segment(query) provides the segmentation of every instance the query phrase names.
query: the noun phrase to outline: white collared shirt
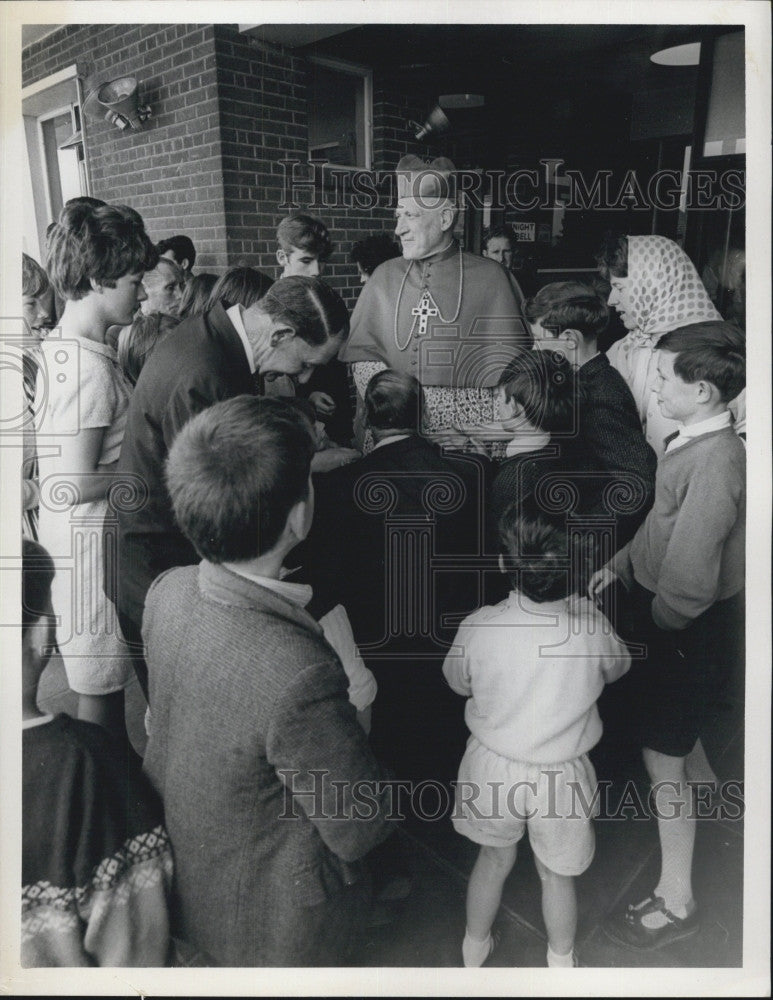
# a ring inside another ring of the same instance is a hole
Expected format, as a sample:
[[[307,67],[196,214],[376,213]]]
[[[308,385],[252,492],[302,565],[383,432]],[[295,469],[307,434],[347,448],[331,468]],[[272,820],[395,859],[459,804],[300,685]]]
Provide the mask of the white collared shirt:
[[[385,445],[390,444],[409,438],[412,435],[407,433],[405,434],[398,434],[386,437],[374,444],[373,451]]]
[[[270,590],[301,607],[305,607],[310,602],[313,595],[313,591],[310,585],[290,582],[250,573],[241,568],[238,563],[229,563],[223,564],[238,575]]]
[[[720,413],[691,425],[680,424],[677,436],[670,441],[666,449],[666,453],[673,451],[687,443],[687,441],[698,436],[718,430],[731,425],[732,417],[729,410],[725,410]]]
[[[48,723],[54,719],[53,714],[45,714],[40,716],[36,716],[22,721],[22,730],[25,730],[43,725]]]
[[[232,323],[243,344],[247,358],[251,374],[255,374],[256,370],[256,364],[252,348],[248,339],[241,314],[241,306],[237,304],[226,310],[226,314]]]
[[[550,443],[550,434],[547,432],[542,432],[534,428],[532,428],[515,435],[508,443],[506,448],[505,457],[509,458],[520,454],[532,452],[545,447]]]

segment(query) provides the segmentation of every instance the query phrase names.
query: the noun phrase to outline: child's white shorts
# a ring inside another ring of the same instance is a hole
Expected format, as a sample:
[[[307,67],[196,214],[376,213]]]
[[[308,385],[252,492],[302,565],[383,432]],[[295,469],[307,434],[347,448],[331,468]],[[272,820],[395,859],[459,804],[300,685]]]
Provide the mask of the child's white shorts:
[[[471,736],[460,765],[452,821],[457,832],[482,845],[503,847],[517,844],[527,828],[532,851],[546,867],[558,875],[577,876],[587,869],[593,858],[596,842],[591,818],[599,809],[593,798],[597,783],[594,769],[587,755],[566,762],[542,765],[512,760],[493,752]]]

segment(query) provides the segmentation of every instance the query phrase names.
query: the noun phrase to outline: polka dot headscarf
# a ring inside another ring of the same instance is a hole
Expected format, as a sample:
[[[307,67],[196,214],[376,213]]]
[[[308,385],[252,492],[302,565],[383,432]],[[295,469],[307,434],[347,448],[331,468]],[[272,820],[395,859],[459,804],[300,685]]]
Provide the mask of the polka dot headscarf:
[[[640,335],[649,336],[670,331],[689,323],[712,320],[721,320],[721,316],[712,303],[693,264],[683,250],[670,239],[659,236],[628,236],[628,260],[629,296],[632,318],[636,323]]]

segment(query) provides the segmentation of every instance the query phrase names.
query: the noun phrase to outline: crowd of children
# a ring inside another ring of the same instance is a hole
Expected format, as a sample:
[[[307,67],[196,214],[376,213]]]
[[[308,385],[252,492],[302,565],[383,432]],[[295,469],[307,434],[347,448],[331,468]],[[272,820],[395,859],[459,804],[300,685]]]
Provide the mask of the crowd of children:
[[[217,277],[191,273],[196,251],[184,236],[153,244],[133,209],[80,199],[67,205],[50,233],[47,269],[24,257],[24,313],[29,332],[24,386],[39,442],[56,443],[36,457],[34,437],[25,442],[23,588],[24,752],[23,961],[29,965],[160,965],[170,960],[170,931],[217,965],[324,965],[350,962],[372,895],[367,858],[391,833],[385,765],[399,768],[430,739],[439,756],[454,747],[455,829],[481,847],[468,885],[462,964],[480,967],[496,947],[492,928],[520,841],[527,832],[541,882],[548,966],[576,966],[576,879],[594,860],[592,803],[597,780],[589,754],[603,734],[596,702],[606,684],[628,685],[633,732],[654,787],[666,781],[683,809],[658,819],[662,866],[657,886],[605,929],[613,940],[630,948],[656,948],[698,932],[700,916],[691,881],[695,829],[689,780],[705,776],[708,709],[733,669],[743,631],[745,458],[737,401],[745,385],[745,337],[730,322],[689,316],[617,350],[628,364],[645,350],[652,400],[633,397],[641,379],[597,349],[609,308],[594,289],[572,281],[546,285],[524,301],[534,349],[520,348],[498,377],[494,434],[505,445],[502,459],[445,451],[422,437],[423,392],[416,378],[387,371],[375,375],[364,399],[375,448],[365,459],[353,447],[349,376],[337,357],[349,331],[345,304],[320,277],[333,246],[322,221],[299,214],[284,220],[277,231],[279,280],[238,264]],[[78,719],[43,716],[36,706],[36,687],[55,643],[54,614],[70,686],[78,695]],[[150,705],[144,774],[124,734],[124,689],[136,671]],[[634,278],[648,249],[630,238],[628,285],[614,284],[611,301],[642,302]],[[436,667],[419,678],[416,662],[382,683],[384,652],[404,666],[417,651]],[[365,281],[374,255],[395,256],[383,236],[353,254]],[[61,380],[48,380],[65,340],[76,358]],[[64,302],[55,337],[40,334],[55,322],[52,288]],[[139,316],[149,272],[158,299]],[[674,433],[656,442],[653,407]],[[118,495],[130,485],[140,494],[135,504]],[[647,651],[632,663],[631,644]]]

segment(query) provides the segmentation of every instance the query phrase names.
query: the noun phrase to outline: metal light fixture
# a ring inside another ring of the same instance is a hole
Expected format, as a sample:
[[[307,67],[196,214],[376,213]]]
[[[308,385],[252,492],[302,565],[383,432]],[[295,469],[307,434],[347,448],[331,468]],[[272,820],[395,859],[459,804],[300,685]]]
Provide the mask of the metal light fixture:
[[[140,105],[138,97],[138,80],[134,77],[123,77],[100,84],[89,85],[83,107],[87,114],[96,116],[101,115],[109,122],[123,131],[129,128],[135,131],[142,130],[145,121],[153,114],[148,105]]]
[[[450,128],[450,122],[444,111],[438,104],[428,114],[423,125],[419,125],[415,120],[408,123],[417,130],[415,136],[416,140],[421,140],[431,134],[441,134],[447,132]]]
[[[103,84],[97,92],[97,98],[100,104],[107,109],[105,117],[110,123],[115,125],[122,130],[130,126],[134,130],[140,130],[143,126],[144,121],[151,115],[151,109],[146,106],[139,106],[138,99],[138,83],[135,77],[125,77]]]
[[[420,141],[431,134],[439,135],[450,130],[451,123],[444,109],[455,111],[478,108],[485,104],[485,99],[482,95],[461,93],[442,95],[438,98],[438,102],[428,114],[423,125],[413,121],[408,122],[416,131],[415,138]]]

